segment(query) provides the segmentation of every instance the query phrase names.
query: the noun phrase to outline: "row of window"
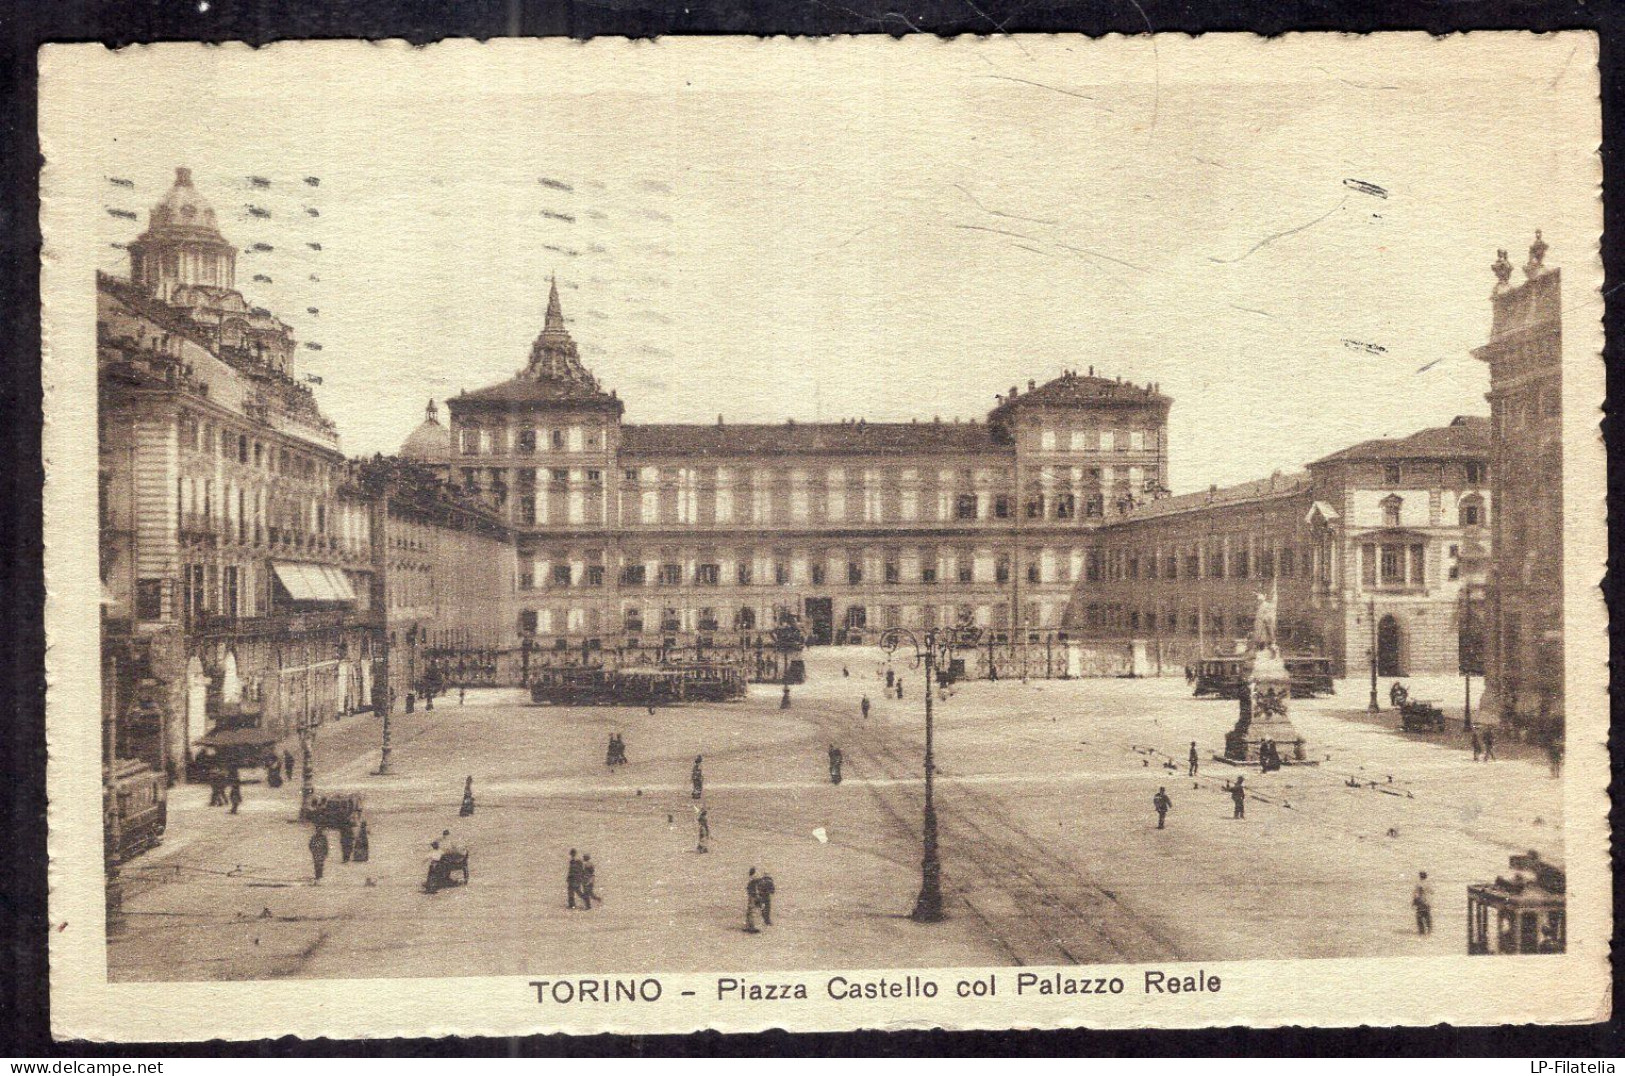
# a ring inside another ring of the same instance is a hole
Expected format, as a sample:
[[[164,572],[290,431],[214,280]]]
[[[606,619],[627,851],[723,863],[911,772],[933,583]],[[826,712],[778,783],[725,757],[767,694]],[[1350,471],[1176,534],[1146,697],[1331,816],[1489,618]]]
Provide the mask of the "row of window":
[[[1441,465],[1432,463],[1407,466],[1400,462],[1382,464],[1383,484],[1390,488],[1402,486],[1407,480],[1423,485],[1432,485],[1436,483],[1447,485],[1453,484],[1439,473],[1441,466],[1448,468],[1449,464]],[[1466,461],[1459,472],[1466,486],[1482,486],[1488,481],[1488,465],[1480,461]]]
[[[1028,446],[1041,451],[1099,451],[1103,452],[1156,450],[1159,442],[1159,431],[1155,429],[1133,430],[1060,429],[1044,427],[1029,433]]]
[[[1229,579],[1293,579],[1300,571],[1310,571],[1311,552],[1290,546],[1260,550],[1256,556],[1247,548],[1231,549],[1227,556],[1222,542],[1216,542],[1205,549],[1200,547],[1182,551],[1092,550],[1086,555],[1085,578],[1091,582],[1108,582],[1128,580]]]
[[[329,465],[298,452],[269,445],[245,432],[239,431],[207,421],[199,421],[194,415],[183,413],[180,419],[181,444],[195,452],[213,455],[217,453],[222,459],[258,468],[267,472],[309,480],[319,479],[325,482],[330,476]]]
[[[1007,554],[984,558],[981,579],[976,571],[976,558],[968,553],[957,558],[945,558],[946,570],[933,554],[906,573],[901,561],[889,559],[881,563],[878,577],[860,560],[848,560],[842,577],[847,585],[863,585],[866,579],[890,585],[913,584],[935,585],[942,578],[952,578],[963,584],[994,582],[1002,585],[1011,581],[1012,560]],[[798,580],[788,558],[772,561],[769,576],[759,579],[753,563],[744,560],[733,565],[731,584],[745,586],[761,584],[782,586],[803,582],[817,587],[829,584],[831,576],[827,563],[816,561],[807,564],[805,577]],[[603,586],[606,578],[604,565],[594,563],[578,564],[551,563],[540,578],[534,567],[521,568],[518,585],[525,591],[540,587]],[[723,569],[720,563],[697,563],[686,579],[683,563],[664,562],[658,564],[652,582],[662,587],[723,585]],[[1055,557],[1052,562],[1052,578],[1046,581],[1041,561],[1035,559],[1024,568],[1027,583],[1069,582],[1069,563],[1067,557]],[[616,578],[622,587],[648,586],[651,581],[648,564],[623,564]],[[986,568],[991,563],[991,579]]]
[[[598,427],[571,426],[548,429],[524,428],[512,432],[512,451],[517,454],[528,455],[543,451],[567,452],[598,451],[603,443],[603,433]],[[465,456],[486,455],[504,455],[508,453],[510,431],[502,428],[483,428],[464,425],[458,429],[458,443],[461,454]]]
[[[521,610],[518,622],[522,634],[593,634],[616,630],[633,636],[649,631],[672,633],[687,631],[754,631],[774,623],[787,608],[760,609],[745,605],[729,611],[707,606],[689,610],[671,606],[648,610],[636,606],[620,609],[618,623],[613,610],[567,607]],[[941,624],[973,624],[1000,629],[1009,628],[1010,604],[1000,603],[991,605],[962,604],[955,606],[884,605],[872,611],[862,604],[847,605],[840,618],[840,625],[849,631],[907,627],[933,628]],[[1024,624],[1029,627],[1051,627],[1058,605],[1030,601],[1023,606]]]

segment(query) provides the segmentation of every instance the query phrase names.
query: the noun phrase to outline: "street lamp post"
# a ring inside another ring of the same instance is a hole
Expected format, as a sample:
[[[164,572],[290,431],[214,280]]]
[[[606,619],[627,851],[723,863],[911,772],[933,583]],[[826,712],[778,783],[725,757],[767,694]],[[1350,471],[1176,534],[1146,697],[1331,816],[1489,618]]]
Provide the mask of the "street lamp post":
[[[934,804],[934,736],[933,697],[935,674],[939,663],[949,661],[956,646],[976,646],[980,630],[966,625],[942,630],[928,629],[922,639],[906,628],[889,628],[881,636],[881,647],[889,656],[905,641],[915,649],[914,666],[924,668],[925,732],[923,839],[922,844],[922,883],[911,917],[918,922],[936,922],[944,919],[940,877],[937,819]]]
[[[1380,712],[1378,697],[1377,640],[1377,627],[1375,613],[1375,602],[1373,598],[1369,600],[1368,615],[1370,622],[1370,644],[1369,648],[1370,664],[1370,686],[1368,706],[1368,711],[1373,714]]]

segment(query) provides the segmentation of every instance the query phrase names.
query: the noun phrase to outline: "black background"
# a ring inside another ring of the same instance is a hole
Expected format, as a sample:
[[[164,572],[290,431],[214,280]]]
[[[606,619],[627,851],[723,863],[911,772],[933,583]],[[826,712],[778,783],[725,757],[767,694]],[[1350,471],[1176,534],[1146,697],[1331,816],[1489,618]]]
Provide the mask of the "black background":
[[[19,1056],[546,1056],[599,1056],[1234,1055],[1618,1057],[1625,1046],[1617,1024],[1558,1028],[1303,1029],[1112,1032],[894,1033],[563,1037],[348,1042],[294,1040],[117,1047],[51,1042],[48,1026],[43,628],[38,277],[39,255],[35,51],[45,41],[99,41],[110,46],[169,40],[269,42],[297,38],[400,38],[423,44],[448,37],[710,34],[989,34],[1003,31],[1107,33],[1404,29],[1444,33],[1477,29],[1595,29],[1601,37],[1606,218],[1604,245],[1609,407],[1602,424],[1610,449],[1610,508],[1621,490],[1617,462],[1621,297],[1620,112],[1625,85],[1620,58],[1625,9],[1617,2],[1398,2],[1394,0],[1104,0],[1078,3],[983,0],[762,0],[354,0],[320,3],[285,0],[210,0],[207,13],[193,0],[0,0],[0,332],[0,730],[4,825],[0,833],[0,940],[8,967],[0,966],[0,1055]],[[1622,764],[1617,736],[1611,744],[1615,795]],[[1350,982],[1350,991],[1381,989],[1380,983]],[[1623,897],[1615,891],[1616,946]],[[1611,532],[1611,565],[1618,557],[1620,536]]]

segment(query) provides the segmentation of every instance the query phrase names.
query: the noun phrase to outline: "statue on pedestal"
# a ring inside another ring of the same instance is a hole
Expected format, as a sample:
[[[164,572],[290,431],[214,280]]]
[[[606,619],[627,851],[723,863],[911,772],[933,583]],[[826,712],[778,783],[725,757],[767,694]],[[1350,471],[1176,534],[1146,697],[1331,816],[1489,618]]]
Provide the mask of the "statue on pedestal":
[[[1235,763],[1267,763],[1272,760],[1277,767],[1283,762],[1305,760],[1305,742],[1289,720],[1288,709],[1291,692],[1290,676],[1279,651],[1277,611],[1278,589],[1273,585],[1270,594],[1260,592],[1249,642],[1252,660],[1242,692],[1239,720],[1226,736],[1225,759]],[[1279,755],[1284,748],[1288,757]]]

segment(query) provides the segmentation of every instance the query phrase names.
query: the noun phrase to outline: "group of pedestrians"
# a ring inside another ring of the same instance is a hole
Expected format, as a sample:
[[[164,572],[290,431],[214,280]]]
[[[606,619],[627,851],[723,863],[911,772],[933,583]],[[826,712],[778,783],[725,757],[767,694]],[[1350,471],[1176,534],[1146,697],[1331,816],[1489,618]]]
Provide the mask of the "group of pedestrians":
[[[578,897],[584,910],[592,910],[595,901],[602,903],[596,892],[596,869],[590,854],[578,856],[576,848],[569,851],[569,862],[567,872],[567,909],[574,910],[577,906]]]
[[[243,799],[239,769],[233,765],[228,773],[217,770],[211,772],[209,781],[211,790],[208,806],[229,806],[230,814],[237,814]]]
[[[341,859],[343,863],[364,863],[370,860],[370,836],[367,821],[361,818],[358,829],[351,820],[336,828],[339,836]],[[313,884],[320,884],[325,872],[325,864],[331,853],[331,847],[326,832],[326,827],[319,823],[315,827],[308,844],[313,866]]]
[[[1470,734],[1470,738],[1474,761],[1482,761],[1487,762],[1494,759],[1495,735],[1493,726],[1484,726],[1481,736],[1479,729],[1475,727]]]

